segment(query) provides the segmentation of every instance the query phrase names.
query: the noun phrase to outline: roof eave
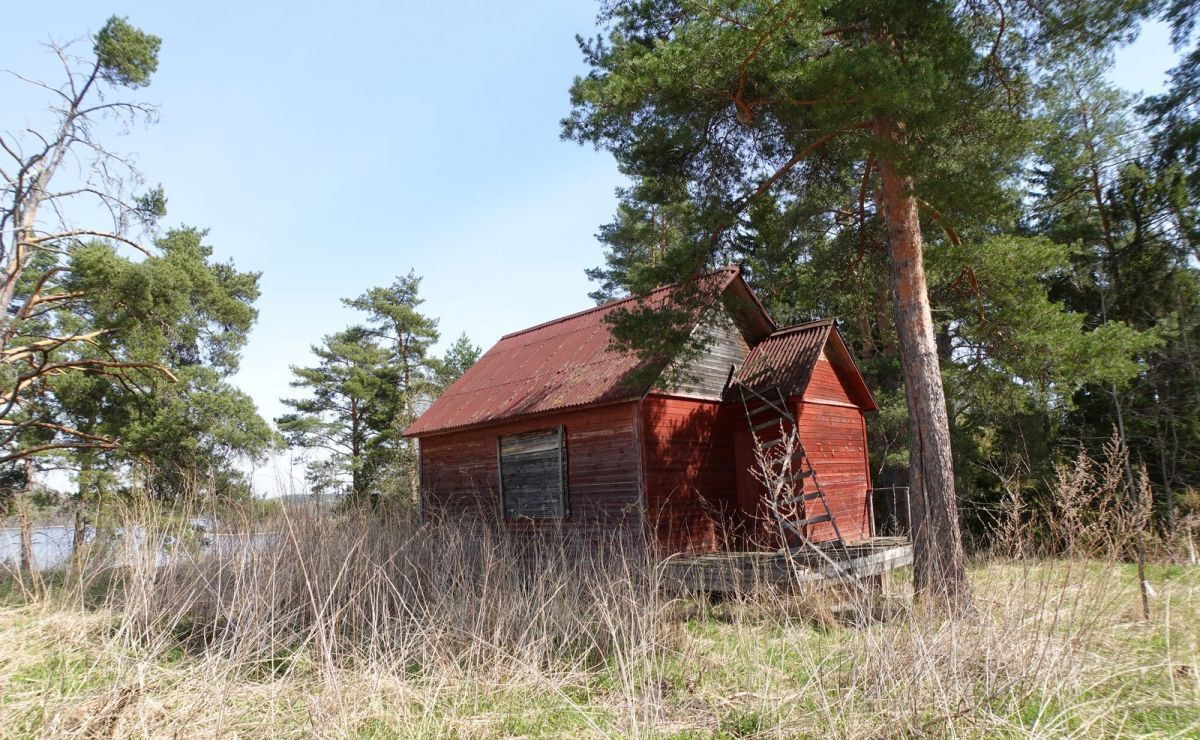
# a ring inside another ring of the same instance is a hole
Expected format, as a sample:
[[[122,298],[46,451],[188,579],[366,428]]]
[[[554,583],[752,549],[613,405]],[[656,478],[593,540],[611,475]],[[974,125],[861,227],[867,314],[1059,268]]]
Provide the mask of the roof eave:
[[[402,433],[402,437],[419,439],[428,437],[479,430],[522,420],[535,419],[547,416],[584,411],[607,406],[640,402],[646,394],[639,394],[626,397],[598,401],[550,409],[521,413],[454,426],[412,432],[407,429]]]

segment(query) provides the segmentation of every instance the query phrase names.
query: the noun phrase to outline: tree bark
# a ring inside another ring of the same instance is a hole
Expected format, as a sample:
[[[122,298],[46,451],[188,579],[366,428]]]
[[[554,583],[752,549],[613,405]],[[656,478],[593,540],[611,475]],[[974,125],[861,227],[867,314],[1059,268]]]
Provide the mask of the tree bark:
[[[79,557],[81,548],[85,544],[86,530],[86,521],[84,517],[83,503],[78,501],[74,512],[72,542],[72,559],[76,559]]]
[[[32,539],[32,525],[25,504],[22,504],[19,513],[20,566],[21,573],[32,574],[36,568],[36,561],[33,554]]]
[[[882,117],[875,122],[874,135],[880,150],[878,158],[880,177],[879,204],[887,229],[893,305],[909,420],[909,471],[915,591],[932,605],[955,612],[969,606],[970,600],[955,490],[949,423],[923,261],[923,243],[912,179],[897,168],[893,152],[905,145],[903,127]]]

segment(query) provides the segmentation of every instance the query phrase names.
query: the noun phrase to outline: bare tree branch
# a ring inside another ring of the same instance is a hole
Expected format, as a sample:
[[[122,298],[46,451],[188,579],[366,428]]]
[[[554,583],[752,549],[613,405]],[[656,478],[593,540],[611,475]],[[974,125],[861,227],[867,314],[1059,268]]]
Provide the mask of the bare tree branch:
[[[84,443],[67,441],[59,443],[45,444],[22,449],[5,455],[0,455],[0,464],[34,456],[46,451],[59,450],[101,449],[110,450],[117,449],[119,445],[115,443],[108,444],[104,443]]]
[[[31,427],[56,431],[85,440],[107,444],[118,445],[117,441],[107,437],[88,433],[63,425],[35,420],[23,421],[16,421],[5,419],[0,419],[0,427],[26,428]]]
[[[83,236],[89,236],[100,238],[109,239],[123,243],[136,249],[147,256],[151,256],[151,252],[139,243],[119,233],[87,229],[76,229],[28,239],[21,243],[31,246],[38,246],[44,243]]]

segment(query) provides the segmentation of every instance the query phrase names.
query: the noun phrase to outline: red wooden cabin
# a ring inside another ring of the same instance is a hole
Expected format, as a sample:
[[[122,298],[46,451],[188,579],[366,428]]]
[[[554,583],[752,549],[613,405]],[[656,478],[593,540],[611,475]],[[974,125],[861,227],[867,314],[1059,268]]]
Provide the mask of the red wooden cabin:
[[[830,320],[777,328],[735,266],[708,275],[711,305],[695,326],[711,337],[706,350],[678,374],[649,374],[636,357],[610,349],[606,314],[637,299],[617,301],[506,335],[405,431],[419,440],[422,511],[429,516],[475,515],[498,518],[515,528],[564,527],[641,536],[661,554],[774,547],[763,524],[762,491],[750,472],[754,462],[750,430],[740,397],[729,392],[730,382],[749,361],[767,358],[798,422],[801,437],[846,541],[853,542],[873,535],[864,413],[877,408],[844,342]],[[826,523],[813,525],[807,535],[816,542],[833,537]],[[673,288],[667,287],[642,300],[670,301]]]

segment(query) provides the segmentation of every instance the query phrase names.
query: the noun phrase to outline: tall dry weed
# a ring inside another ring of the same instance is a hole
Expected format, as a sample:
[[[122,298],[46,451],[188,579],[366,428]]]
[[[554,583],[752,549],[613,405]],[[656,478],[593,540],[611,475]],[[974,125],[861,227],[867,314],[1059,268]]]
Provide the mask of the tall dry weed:
[[[1018,483],[1008,484],[991,532],[992,547],[996,553],[1018,559],[1029,556],[1046,557],[1090,558],[1099,560],[1128,559],[1132,557],[1138,542],[1149,535],[1152,495],[1148,477],[1144,469],[1133,473],[1126,468],[1125,449],[1116,434],[1103,447],[1103,456],[1096,459],[1081,449],[1072,462],[1055,464],[1055,478],[1047,495],[1031,499]]]
[[[41,684],[9,683],[0,716],[15,733],[61,737],[198,735],[281,736],[662,736],[676,731],[739,737],[879,737],[1104,736],[1128,732],[1135,716],[1148,716],[1136,731],[1184,734],[1200,712],[1195,620],[1199,600],[1189,584],[1157,598],[1152,622],[1141,621],[1127,561],[1134,536],[1146,531],[1145,514],[1130,508],[1120,467],[1083,458],[1060,471],[1058,496],[1045,508],[1013,495],[1007,531],[1013,550],[970,567],[976,609],[954,621],[911,607],[911,590],[901,578],[878,594],[874,620],[846,619],[847,588],[752,590],[720,600],[674,596],[642,549],[600,535],[583,541],[573,532],[513,533],[476,521],[424,523],[398,513],[293,511],[275,520],[226,520],[227,533],[203,548],[186,517],[146,505],[130,510],[122,535],[102,538],[81,552],[70,572],[53,577],[55,597],[38,596],[36,644],[0,643],[0,666],[38,665],[39,652],[67,650]],[[80,680],[62,676],[95,643],[104,655]],[[0,612],[0,628],[19,623],[29,612]],[[1055,517],[1034,528],[1033,517]]]
[[[134,575],[128,607],[147,629],[167,630],[193,648],[241,661],[300,651],[317,655],[328,667],[354,660],[386,660],[411,672],[500,676],[601,664],[614,656],[653,651],[662,639],[655,616],[658,600],[652,569],[618,540],[599,536],[581,544],[571,533],[548,532],[532,537],[514,535],[477,521],[421,523],[408,516],[379,516],[364,512],[349,512],[334,516],[296,512],[282,518],[276,531],[233,538],[196,557],[187,552],[154,570],[142,561],[134,571],[153,572],[153,595],[143,596],[142,578]]]

